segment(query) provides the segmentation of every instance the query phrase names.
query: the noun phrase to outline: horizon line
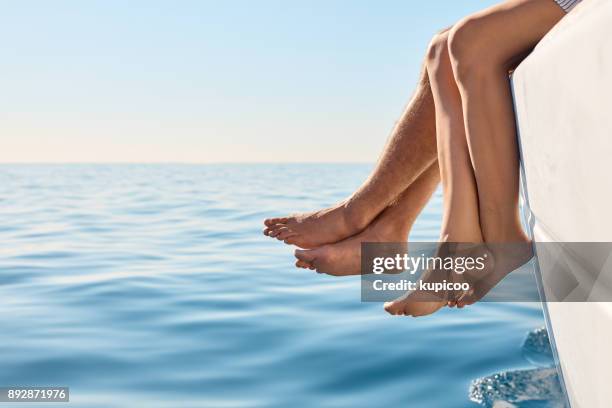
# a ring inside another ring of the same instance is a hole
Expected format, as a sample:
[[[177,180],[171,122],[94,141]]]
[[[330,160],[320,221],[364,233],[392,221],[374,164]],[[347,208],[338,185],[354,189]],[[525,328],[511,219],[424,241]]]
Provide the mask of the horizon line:
[[[273,162],[257,161],[230,161],[208,162],[166,161],[97,161],[93,162],[87,161],[82,162],[74,161],[59,162],[51,161],[34,161],[12,162],[0,162],[0,165],[86,165],[132,165],[136,164],[183,165],[240,165],[250,164],[252,165],[289,164],[373,164],[376,161],[277,161]]]

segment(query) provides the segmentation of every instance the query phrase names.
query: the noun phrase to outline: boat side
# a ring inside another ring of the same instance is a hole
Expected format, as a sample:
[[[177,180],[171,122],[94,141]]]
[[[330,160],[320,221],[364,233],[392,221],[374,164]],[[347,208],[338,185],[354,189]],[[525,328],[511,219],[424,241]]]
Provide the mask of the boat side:
[[[527,206],[528,221],[532,236],[536,242],[612,242],[612,80],[612,1],[608,0],[585,0],[563,19],[542,41],[513,74],[512,83],[521,153],[523,198]],[[612,400],[612,375],[610,371],[612,358],[612,302],[564,302],[542,286],[549,329],[559,361],[563,379],[571,406],[588,408],[609,407]],[[540,266],[540,281],[555,279],[555,268]]]

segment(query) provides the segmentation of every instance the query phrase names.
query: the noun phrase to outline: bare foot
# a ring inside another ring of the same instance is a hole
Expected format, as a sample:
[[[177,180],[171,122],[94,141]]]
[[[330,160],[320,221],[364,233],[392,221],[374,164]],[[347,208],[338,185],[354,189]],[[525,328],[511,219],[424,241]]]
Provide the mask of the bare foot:
[[[446,305],[464,307],[466,302],[458,301],[473,295],[472,284],[477,277],[472,274],[469,279],[465,274],[450,270],[427,270],[419,280],[429,284],[442,283],[462,283],[466,282],[471,285],[468,292],[450,290],[446,291],[418,290],[412,291],[393,301],[385,303],[384,307],[387,312],[393,315],[401,315],[417,317],[433,314]],[[483,270],[490,271],[494,270],[492,256],[483,244],[459,243],[452,243],[442,242],[439,247],[436,256],[445,259],[450,257],[461,258],[472,258],[483,257],[484,266]],[[479,280],[486,273],[482,272],[478,277]]]
[[[447,291],[443,291],[437,292],[421,290],[416,290],[408,293],[390,302],[385,302],[384,307],[385,311],[393,315],[408,316],[418,317],[433,314],[443,307],[447,305],[450,296]],[[427,270],[421,280],[424,282],[433,283],[437,282],[450,281],[450,273],[443,270]]]
[[[349,210],[346,201],[333,207],[310,213],[299,214],[278,218],[269,218],[264,221],[265,228],[263,234],[283,241],[287,244],[295,245],[301,248],[315,248],[327,244],[334,243],[351,236],[363,230],[376,215],[365,214]]]
[[[464,278],[470,285],[472,289],[467,293],[463,294],[456,299],[456,306],[461,307],[475,303],[484,297],[510,273],[516,270],[521,266],[529,261],[533,256],[533,248],[530,240],[526,239],[524,242],[518,242],[502,244],[490,244],[489,247],[492,259],[485,270],[475,275],[471,274],[465,274]]]
[[[364,242],[405,242],[407,238],[408,232],[403,226],[399,226],[395,223],[379,218],[370,224],[367,229],[355,236],[348,238],[336,243],[322,246],[311,250],[304,250],[296,249],[295,254],[297,259],[296,266],[316,270],[317,272],[337,276],[344,276],[361,274],[361,244]]]

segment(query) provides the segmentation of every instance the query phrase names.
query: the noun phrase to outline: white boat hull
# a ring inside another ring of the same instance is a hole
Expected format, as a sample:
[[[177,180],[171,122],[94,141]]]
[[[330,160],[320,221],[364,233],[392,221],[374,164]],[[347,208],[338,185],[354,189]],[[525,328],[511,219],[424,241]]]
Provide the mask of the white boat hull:
[[[555,27],[517,69],[512,78],[518,129],[521,150],[523,191],[533,238],[539,242],[612,242],[612,0],[584,0]],[[572,408],[612,408],[612,302],[562,302],[544,287],[545,306],[550,334],[559,362],[563,380]],[[541,272],[554,273],[554,268],[541,268]]]

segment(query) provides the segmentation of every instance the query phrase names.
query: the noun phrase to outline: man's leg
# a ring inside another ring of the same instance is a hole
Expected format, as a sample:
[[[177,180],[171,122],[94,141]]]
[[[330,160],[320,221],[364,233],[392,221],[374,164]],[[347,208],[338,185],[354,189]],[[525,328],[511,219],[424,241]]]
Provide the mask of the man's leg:
[[[519,158],[512,99],[507,71],[514,66],[520,58],[532,49],[539,41],[566,13],[552,0],[510,0],[464,19],[452,28],[449,38],[449,49],[454,73],[462,97],[465,126],[471,158],[478,190],[480,220],[484,239],[488,242],[525,242],[527,239],[522,230],[518,209],[519,171]]]
[[[361,231],[427,169],[436,161],[435,125],[433,100],[427,74],[422,72],[416,91],[394,129],[373,173],[351,197],[333,207],[312,213],[277,218],[265,219],[264,234],[303,248],[312,248],[339,241]]]
[[[412,225],[436,189],[440,179],[439,169],[437,163],[433,163],[394,201],[360,233],[335,243],[322,246],[311,250],[299,249],[295,250],[296,266],[315,270],[319,272],[337,276],[355,275],[361,273],[361,243],[366,242],[405,242],[407,238]]]

